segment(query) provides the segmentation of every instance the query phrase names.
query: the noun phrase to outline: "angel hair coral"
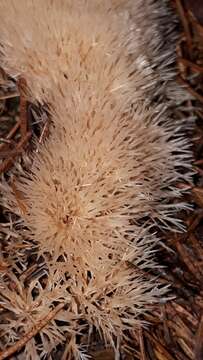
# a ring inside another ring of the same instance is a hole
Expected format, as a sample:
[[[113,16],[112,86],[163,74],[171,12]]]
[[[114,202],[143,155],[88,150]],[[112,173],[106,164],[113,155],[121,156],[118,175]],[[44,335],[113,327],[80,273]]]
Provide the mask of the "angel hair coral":
[[[82,333],[97,331],[106,344],[113,345],[118,356],[120,342],[129,329],[140,326],[144,314],[150,310],[152,304],[164,296],[165,290],[153,277],[147,278],[143,274],[146,269],[153,269],[157,266],[153,256],[154,248],[158,240],[152,229],[157,226],[170,229],[172,225],[181,226],[175,215],[176,210],[185,206],[180,202],[181,190],[176,186],[180,180],[190,184],[191,178],[189,145],[184,137],[182,122],[170,117],[170,110],[181,98],[182,91],[174,81],[174,22],[166,1],[142,0],[43,0],[0,1],[0,36],[1,62],[5,71],[14,78],[22,78],[27,82],[26,95],[29,102],[47,104],[51,123],[49,136],[32,156],[32,166],[17,177],[16,186],[21,195],[24,212],[11,188],[7,188],[4,200],[23,220],[27,246],[35,252],[43,265],[43,277],[41,272],[28,284],[25,297],[23,283],[18,279],[18,287],[11,292],[5,275],[2,281],[3,294],[0,303],[15,315],[3,333],[0,346],[4,348],[13,344],[54,307],[64,303],[64,308],[44,326],[38,329],[38,335],[26,342],[21,359],[36,359],[53,352],[59,343],[66,343],[66,354],[82,360],[86,355],[79,339]],[[24,251],[21,259],[23,272],[29,264]]]

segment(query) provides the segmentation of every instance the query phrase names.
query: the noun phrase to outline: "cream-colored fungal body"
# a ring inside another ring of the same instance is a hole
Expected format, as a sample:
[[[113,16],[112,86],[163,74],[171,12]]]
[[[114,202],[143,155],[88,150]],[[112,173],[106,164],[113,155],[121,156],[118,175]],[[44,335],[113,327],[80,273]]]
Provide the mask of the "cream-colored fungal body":
[[[46,265],[47,286],[42,286],[39,278],[29,285],[29,296],[22,301],[13,301],[12,306],[21,325],[20,331],[11,324],[9,329],[14,335],[10,338],[5,330],[3,338],[9,346],[32,326],[32,320],[36,322],[57,303],[64,302],[66,307],[57,318],[40,331],[41,345],[34,337],[26,346],[24,354],[25,358],[37,359],[40,354],[49,353],[61,342],[67,341],[66,352],[77,359],[86,357],[76,341],[76,335],[81,332],[97,330],[103,340],[116,348],[127,330],[140,325],[140,315],[144,315],[164,292],[157,284],[143,276],[143,272],[156,266],[152,257],[153,249],[158,240],[151,229],[153,225],[170,228],[172,224],[179,225],[173,211],[184,206],[173,198],[180,198],[181,192],[175,185],[180,181],[190,182],[189,148],[180,128],[175,120],[171,121],[166,111],[174,101],[169,96],[175,89],[170,64],[173,60],[170,39],[164,49],[162,33],[168,35],[168,27],[163,23],[168,10],[166,4],[149,0],[110,1],[88,0],[34,0],[8,1],[0,0],[0,42],[3,67],[14,78],[23,77],[27,82],[26,95],[30,101],[48,104],[52,123],[49,137],[33,156],[33,167],[20,178],[16,185],[22,197],[24,211],[20,214],[28,231],[28,241],[37,245],[37,252]],[[14,195],[9,194],[8,205],[18,209],[19,203]],[[10,310],[9,295],[0,301]],[[6,281],[2,280],[2,287],[9,293]],[[36,286],[38,290],[37,295],[32,294]],[[49,338],[45,342],[44,334]]]

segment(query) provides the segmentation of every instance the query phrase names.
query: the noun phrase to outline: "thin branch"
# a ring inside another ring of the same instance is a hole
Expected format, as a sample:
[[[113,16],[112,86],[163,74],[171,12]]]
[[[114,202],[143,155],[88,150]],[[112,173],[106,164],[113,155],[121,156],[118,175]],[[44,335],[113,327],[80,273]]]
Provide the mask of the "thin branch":
[[[14,136],[18,129],[20,125],[20,121],[19,119],[9,132],[6,136],[5,143],[0,144],[0,150],[2,150],[5,146],[6,144],[7,146],[6,140],[9,141],[7,140],[12,140],[10,139]]]
[[[10,157],[4,161],[3,162],[0,166],[0,174],[8,170],[11,165],[13,162],[16,156],[23,151],[23,147],[29,139],[31,137],[31,133],[29,131],[24,138],[17,144],[15,154],[12,153],[12,157]]]
[[[37,322],[28,332],[28,333],[24,335],[22,339],[18,340],[14,345],[5,350],[1,352],[0,353],[0,360],[6,359],[22,349],[22,347],[26,345],[26,343],[32,339],[39,332],[55,317],[58,312],[64,308],[65,304],[66,303],[61,303],[57,306],[51,311],[42,319]]]

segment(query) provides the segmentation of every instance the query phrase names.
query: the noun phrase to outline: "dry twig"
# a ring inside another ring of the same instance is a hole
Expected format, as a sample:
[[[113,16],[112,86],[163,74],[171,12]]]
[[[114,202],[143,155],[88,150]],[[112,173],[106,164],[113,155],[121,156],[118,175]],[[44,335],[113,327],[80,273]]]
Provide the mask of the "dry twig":
[[[41,319],[29,330],[27,334],[24,335],[22,339],[18,340],[14,345],[7,349],[0,352],[0,360],[6,359],[22,349],[22,347],[26,345],[27,342],[37,335],[37,333],[41,331],[56,315],[59,311],[63,309],[65,305],[64,303],[60,303],[42,319]]]

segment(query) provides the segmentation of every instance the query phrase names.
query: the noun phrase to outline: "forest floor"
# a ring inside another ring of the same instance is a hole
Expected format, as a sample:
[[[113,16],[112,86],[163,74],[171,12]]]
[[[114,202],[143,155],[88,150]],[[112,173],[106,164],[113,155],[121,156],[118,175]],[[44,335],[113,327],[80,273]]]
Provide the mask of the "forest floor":
[[[125,350],[130,355],[123,355],[124,359],[157,360],[203,360],[203,354],[203,3],[199,1],[189,1],[171,0],[181,23],[181,32],[177,47],[178,82],[185,85],[192,98],[186,102],[187,113],[191,113],[191,117],[195,117],[196,124],[192,136],[191,134],[194,154],[194,168],[196,172],[194,176],[194,185],[190,193],[186,195],[186,199],[193,207],[193,211],[189,212],[184,221],[187,227],[187,232],[179,234],[173,234],[165,235],[167,246],[162,248],[159,254],[160,262],[164,267],[161,274],[161,282],[171,285],[171,295],[173,299],[156,307],[148,319],[151,324],[145,331],[141,329],[138,337],[139,343],[136,347],[137,351],[132,354],[131,349],[135,349],[134,338],[137,342],[137,334],[131,334],[131,342],[124,345]],[[20,108],[23,112],[23,106],[17,85],[1,71],[0,84],[0,174],[5,173],[11,168],[22,152],[30,151],[29,145],[30,131],[27,125],[30,121],[25,117],[34,116],[36,110],[32,108],[32,113],[26,111],[26,116],[19,115]],[[113,352],[109,349],[99,348],[96,343],[92,350],[93,359],[102,360],[114,359]],[[47,123],[45,118],[38,127],[36,123],[35,133],[41,138],[45,136]],[[0,223],[0,236],[8,236],[8,228]],[[1,260],[0,265],[0,271],[5,270],[6,264]],[[177,109],[180,117],[185,118],[185,113],[180,114],[181,109]]]

